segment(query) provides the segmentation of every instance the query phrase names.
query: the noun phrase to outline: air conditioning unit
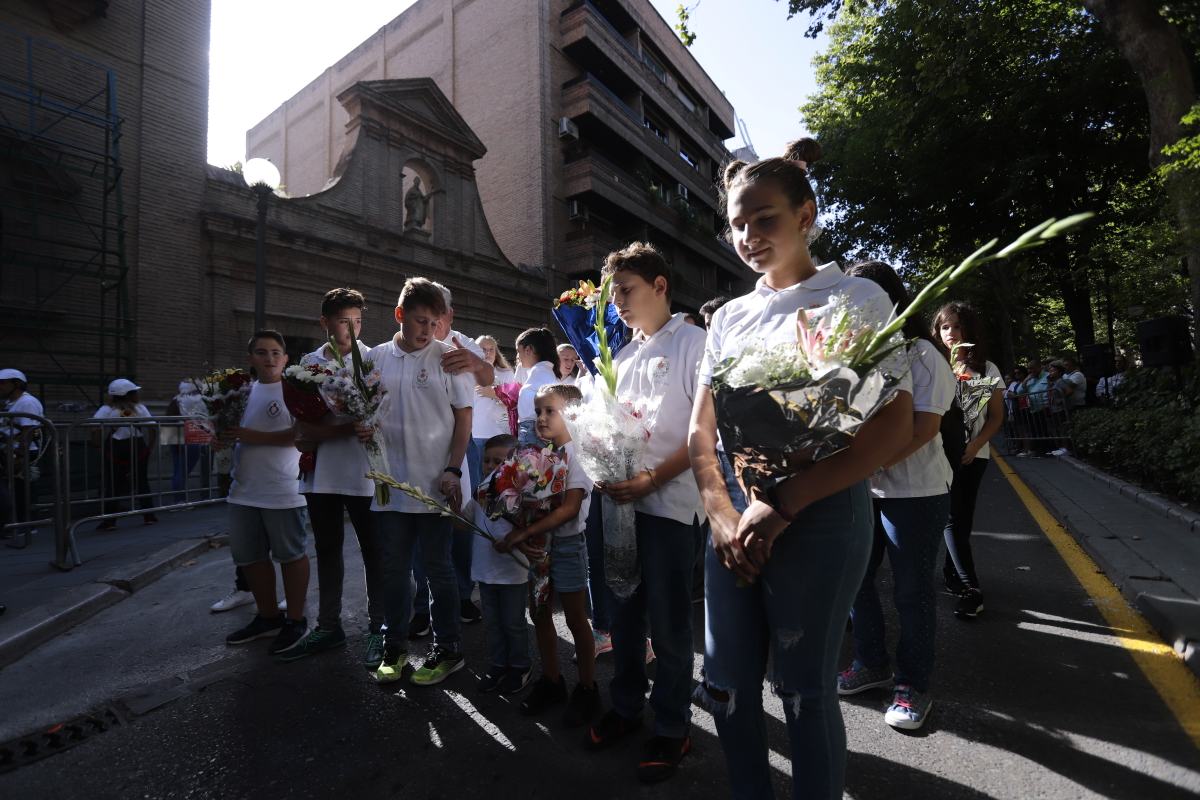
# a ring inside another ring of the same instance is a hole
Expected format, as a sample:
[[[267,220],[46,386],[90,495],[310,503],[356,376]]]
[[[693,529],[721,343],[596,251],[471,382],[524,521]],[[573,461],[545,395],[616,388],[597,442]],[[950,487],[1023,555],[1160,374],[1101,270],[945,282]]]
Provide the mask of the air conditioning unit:
[[[684,200],[688,200],[689,196],[689,192],[687,186],[681,183],[676,185],[676,196]]]
[[[588,216],[586,207],[582,201],[578,200],[571,200],[569,203],[569,219],[573,221],[579,221],[586,220]]]
[[[558,135],[560,139],[567,140],[579,140],[579,134],[578,127],[569,117],[561,117],[558,126]]]

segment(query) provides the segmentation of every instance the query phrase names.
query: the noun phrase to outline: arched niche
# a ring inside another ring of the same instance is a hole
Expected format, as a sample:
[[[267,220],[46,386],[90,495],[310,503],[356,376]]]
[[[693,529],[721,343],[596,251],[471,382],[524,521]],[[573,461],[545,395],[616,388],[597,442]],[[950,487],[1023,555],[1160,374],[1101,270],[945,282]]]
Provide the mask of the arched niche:
[[[437,175],[428,163],[420,159],[408,159],[402,169],[402,182],[401,193],[403,204],[403,229],[406,233],[411,231],[430,236],[433,232],[435,213],[437,207],[436,198],[442,191]]]

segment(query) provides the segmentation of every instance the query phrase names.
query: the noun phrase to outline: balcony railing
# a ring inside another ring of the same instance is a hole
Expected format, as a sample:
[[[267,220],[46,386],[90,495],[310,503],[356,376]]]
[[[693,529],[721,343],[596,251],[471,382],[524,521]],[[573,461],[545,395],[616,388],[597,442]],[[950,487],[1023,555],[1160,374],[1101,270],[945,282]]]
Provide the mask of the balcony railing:
[[[673,88],[657,74],[655,69],[645,61],[637,50],[605,17],[591,2],[585,0],[563,12],[560,23],[564,48],[584,39],[591,39],[607,57],[646,94],[672,117],[673,124],[696,140],[715,161],[722,162],[728,157],[724,142],[708,128],[706,110],[702,107],[688,108],[680,99]]]

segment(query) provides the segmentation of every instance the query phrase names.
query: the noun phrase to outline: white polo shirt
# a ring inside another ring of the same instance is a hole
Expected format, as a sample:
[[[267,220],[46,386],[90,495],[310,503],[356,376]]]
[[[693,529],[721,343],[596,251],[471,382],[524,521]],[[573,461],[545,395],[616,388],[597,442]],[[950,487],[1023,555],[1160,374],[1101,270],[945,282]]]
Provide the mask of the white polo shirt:
[[[518,397],[518,422],[536,420],[536,414],[534,402],[538,389],[544,385],[559,383],[559,378],[554,372],[554,365],[548,361],[540,361],[530,368],[527,377],[520,390]]]
[[[14,401],[9,402],[2,410],[14,414],[29,414],[44,417],[43,405],[37,398],[25,391]],[[5,424],[0,425],[0,436],[15,438],[21,427],[38,427],[42,424],[36,419],[29,417],[16,416],[4,420]],[[38,450],[38,442],[31,438],[28,444],[28,450],[33,451]]]
[[[131,410],[123,410],[107,404],[100,407],[93,415],[93,419],[112,419],[124,417],[152,417],[151,413],[143,403],[136,403]],[[111,438],[118,441],[128,440],[132,435],[141,438],[145,438],[141,428],[150,426],[144,424],[119,427],[106,427],[107,431],[112,431]]]
[[[500,585],[523,585],[529,580],[529,570],[510,555],[496,551],[492,543],[481,536],[473,535],[472,546],[471,579],[482,583]],[[477,526],[489,532],[498,540],[503,539],[512,529],[512,524],[503,518],[489,519],[482,509],[474,500],[469,500],[464,511],[464,515],[472,518]]]
[[[300,485],[298,478],[300,453],[292,446],[253,444],[238,442],[233,452],[232,482],[227,500],[228,503],[266,509],[282,509],[302,507],[307,503],[299,491]],[[286,430],[293,425],[293,419],[284,402],[282,381],[266,384],[254,381],[241,422],[242,427],[264,432],[276,432]]]
[[[302,480],[302,492],[308,493],[336,494],[357,497],[371,496],[374,492],[374,482],[364,476],[370,469],[364,447],[354,434],[350,434],[319,442],[316,454],[316,465],[313,471],[305,474]],[[330,346],[327,342],[317,350],[302,357],[299,365],[318,364],[323,365],[333,360]],[[369,359],[370,348],[359,341],[360,354]],[[334,422],[340,424],[351,420],[345,417],[335,417]]]
[[[658,403],[646,456],[646,467],[656,467],[687,442],[691,410],[695,398],[699,366],[704,354],[706,338],[704,330],[685,322],[683,314],[675,314],[664,326],[648,338],[638,331],[613,359],[617,373],[617,395],[621,400],[649,399]],[[637,511],[688,524],[705,519],[693,473],[688,469],[645,497],[634,502]]]
[[[413,484],[435,498],[443,499],[439,486],[448,461],[454,428],[454,409],[471,408],[474,397],[475,378],[467,372],[453,377],[441,369],[441,357],[453,347],[436,341],[417,351],[408,354],[397,344],[396,337],[373,348],[369,356],[380,371],[382,384],[389,394],[381,414],[380,431],[392,476],[400,481]],[[393,491],[386,507],[373,500],[372,510],[408,513],[433,513],[426,506],[398,491]]]
[[[948,493],[953,479],[953,471],[946,458],[940,430],[932,439],[901,462],[879,472],[871,479],[872,495],[879,498],[910,498],[936,496]],[[956,393],[956,379],[945,357],[930,342],[919,338],[910,349],[913,402],[914,411],[943,415],[953,403]]]

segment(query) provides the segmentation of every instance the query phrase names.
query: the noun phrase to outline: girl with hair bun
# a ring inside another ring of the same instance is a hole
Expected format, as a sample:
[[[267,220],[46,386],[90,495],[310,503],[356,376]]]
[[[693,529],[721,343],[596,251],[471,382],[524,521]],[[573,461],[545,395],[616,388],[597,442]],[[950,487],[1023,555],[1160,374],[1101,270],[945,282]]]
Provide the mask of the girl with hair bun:
[[[535,444],[539,441],[535,433],[536,417],[534,401],[540,386],[559,382],[561,378],[557,348],[554,336],[547,328],[528,328],[517,337],[515,344],[519,365],[527,371],[518,398],[518,439],[520,444]]]
[[[761,276],[753,291],[724,305],[713,314],[690,430],[688,451],[712,531],[705,555],[706,633],[704,677],[694,699],[713,714],[729,771],[732,793],[737,798],[773,797],[761,691],[769,662],[773,689],[781,698],[790,741],[794,798],[841,798],[847,745],[837,692],[837,660],[851,606],[865,573],[872,545],[873,519],[868,478],[910,442],[913,430],[911,383],[906,377],[894,399],[862,427],[848,448],[811,466],[775,487],[769,497],[746,500],[719,445],[711,384],[715,366],[757,340],[769,345],[796,342],[796,314],[801,308],[815,321],[827,314],[834,295],[846,297],[863,319],[882,327],[891,315],[892,304],[884,290],[869,280],[845,276],[836,263],[814,265],[807,244],[818,210],[806,168],[820,157],[820,147],[810,138],[790,144],[785,155],[749,164],[735,160],[725,169],[723,191],[731,242],[740,258]]]

